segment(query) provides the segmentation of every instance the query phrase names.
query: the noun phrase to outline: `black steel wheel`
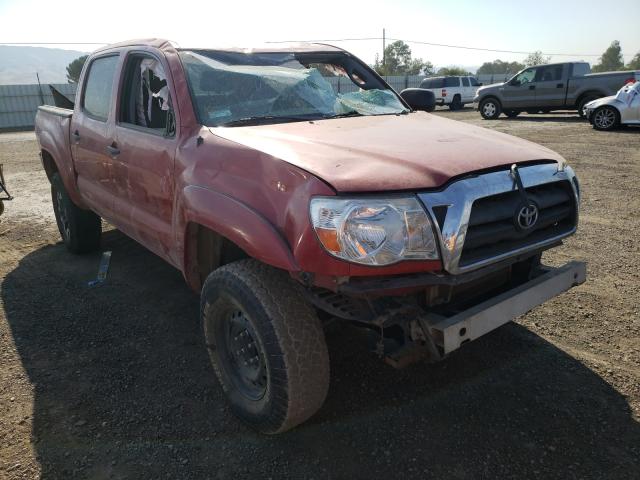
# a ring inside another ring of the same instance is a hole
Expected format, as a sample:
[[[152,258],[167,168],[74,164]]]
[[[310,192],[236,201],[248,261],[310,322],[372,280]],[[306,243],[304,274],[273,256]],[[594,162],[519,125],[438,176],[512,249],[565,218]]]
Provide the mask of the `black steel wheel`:
[[[59,173],[54,173],[51,179],[51,192],[53,207],[57,225],[62,239],[67,249],[73,253],[87,253],[98,249],[100,245],[101,231],[101,218],[92,211],[82,209],[75,204],[68,195]]]
[[[312,307],[303,295],[302,286],[293,281],[287,273],[253,260],[240,260],[219,268],[209,275],[201,292],[201,317],[206,344],[216,374],[234,414],[254,429],[267,434],[281,433],[305,421],[321,407],[327,394],[329,383],[329,358],[321,323]]]

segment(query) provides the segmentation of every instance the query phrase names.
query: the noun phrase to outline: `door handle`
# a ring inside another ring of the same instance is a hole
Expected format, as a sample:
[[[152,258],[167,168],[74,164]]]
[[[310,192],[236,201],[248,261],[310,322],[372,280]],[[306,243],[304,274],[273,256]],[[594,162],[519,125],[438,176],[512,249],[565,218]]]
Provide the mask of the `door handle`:
[[[76,144],[79,143],[80,139],[80,136],[78,130],[75,130],[72,135],[73,140]]]
[[[564,86],[564,84],[563,83],[559,83],[555,86],[558,88],[563,88]]]
[[[113,144],[106,146],[106,150],[112,158],[116,157],[121,153],[120,150],[115,142],[111,143]]]
[[[529,90],[535,90],[536,86],[535,88],[535,85],[530,85],[529,88]]]

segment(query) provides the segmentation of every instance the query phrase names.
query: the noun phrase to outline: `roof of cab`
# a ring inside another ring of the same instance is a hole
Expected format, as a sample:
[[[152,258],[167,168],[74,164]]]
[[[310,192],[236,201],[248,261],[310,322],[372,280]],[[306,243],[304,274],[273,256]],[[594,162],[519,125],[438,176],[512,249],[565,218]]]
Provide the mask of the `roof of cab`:
[[[110,50],[116,48],[138,46],[148,46],[157,48],[161,50],[212,50],[245,53],[255,53],[286,52],[290,53],[301,52],[344,52],[344,50],[336,46],[320,43],[288,43],[266,44],[248,47],[194,46],[187,48],[178,47],[176,43],[165,39],[153,38],[135,39],[107,45],[96,50],[94,53]]]

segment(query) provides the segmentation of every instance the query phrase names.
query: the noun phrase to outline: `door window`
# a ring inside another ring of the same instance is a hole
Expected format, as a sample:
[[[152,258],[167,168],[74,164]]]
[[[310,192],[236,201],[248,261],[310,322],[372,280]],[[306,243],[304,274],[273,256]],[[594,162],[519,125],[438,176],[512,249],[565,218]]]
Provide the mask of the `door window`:
[[[464,87],[469,87],[470,85],[469,78],[467,77],[462,77],[462,83]]]
[[[535,78],[535,82],[556,81],[560,81],[562,78],[562,73],[563,65],[555,65],[553,66],[547,66],[538,68]]]
[[[158,60],[149,56],[134,54],[127,61],[122,88],[119,122],[152,130],[158,133],[173,134],[173,120],[170,97],[164,68]]]
[[[106,121],[111,103],[113,81],[119,56],[112,55],[112,56],[97,58],[91,62],[85,83],[83,101],[83,109],[89,115],[101,121]]]
[[[481,85],[475,77],[470,77],[470,80],[471,86],[481,86]]]
[[[530,83],[534,80],[536,72],[536,68],[529,68],[520,73],[513,79],[512,84],[517,86],[518,85],[522,85]]]

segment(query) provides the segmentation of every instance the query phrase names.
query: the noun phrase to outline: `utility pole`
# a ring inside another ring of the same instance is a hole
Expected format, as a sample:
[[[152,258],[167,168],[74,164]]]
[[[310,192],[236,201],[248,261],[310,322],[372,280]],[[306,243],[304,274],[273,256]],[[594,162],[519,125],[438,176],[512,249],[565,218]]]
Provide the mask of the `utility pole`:
[[[382,65],[384,68],[385,64],[385,59],[386,41],[385,28],[383,28],[382,43],[383,48],[382,59]]]

